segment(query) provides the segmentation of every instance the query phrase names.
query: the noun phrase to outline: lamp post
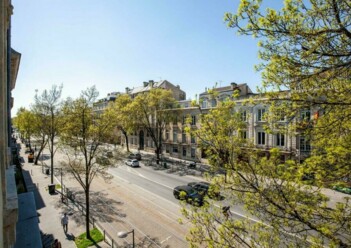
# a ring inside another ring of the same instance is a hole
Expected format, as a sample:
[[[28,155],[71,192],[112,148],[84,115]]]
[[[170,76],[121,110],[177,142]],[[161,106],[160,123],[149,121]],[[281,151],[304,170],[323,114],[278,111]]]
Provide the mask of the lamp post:
[[[122,231],[117,233],[117,236],[120,238],[125,238],[131,233],[132,233],[133,243],[132,242],[132,247],[135,248],[135,242],[134,233],[134,229],[131,230],[133,231],[128,232]]]

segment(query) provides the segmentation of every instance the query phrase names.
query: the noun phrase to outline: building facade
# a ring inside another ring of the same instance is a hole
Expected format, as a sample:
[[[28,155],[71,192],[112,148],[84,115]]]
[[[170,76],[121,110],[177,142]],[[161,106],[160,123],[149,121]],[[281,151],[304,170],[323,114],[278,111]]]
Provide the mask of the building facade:
[[[203,113],[217,107],[218,102],[223,101],[228,98],[233,99],[236,103],[236,111],[240,112],[243,119],[246,123],[246,129],[240,133],[241,137],[247,139],[254,143],[257,148],[261,150],[263,154],[269,155],[269,150],[273,148],[279,148],[281,151],[281,160],[291,159],[302,160],[310,155],[311,147],[308,137],[306,137],[300,132],[284,132],[277,130],[269,133],[265,131],[265,127],[268,123],[265,117],[269,110],[269,105],[264,97],[254,93],[252,91],[247,84],[241,84],[231,83],[229,86],[207,89],[199,95],[199,104]],[[191,100],[178,101],[182,113],[175,122],[168,123],[163,134],[163,154],[169,156],[181,159],[206,163],[207,161],[205,156],[198,145],[196,137],[193,137],[184,130],[187,125],[200,126],[200,109],[191,105]],[[137,149],[142,149],[148,151],[154,151],[154,146],[152,139],[146,135],[140,138],[141,132],[137,131],[129,137],[131,147]],[[304,119],[311,120],[315,110],[311,109],[301,110],[300,115],[295,118],[297,120]],[[289,121],[285,117],[278,121],[280,125],[287,125]],[[140,139],[147,145],[140,147]],[[246,103],[251,99],[255,99],[251,105]],[[209,92],[217,91],[215,94]],[[186,120],[190,117],[190,122]]]
[[[0,247],[13,247],[16,240],[16,224],[18,217],[18,200],[16,184],[14,174],[15,166],[13,165],[12,152],[15,147],[15,145],[11,137],[12,130],[11,127],[11,109],[13,105],[13,99],[10,92],[15,88],[15,84],[21,56],[22,55],[11,48],[11,16],[13,12],[13,7],[10,0],[0,0],[0,102],[0,121],[0,179],[0,226],[1,230],[0,235]]]

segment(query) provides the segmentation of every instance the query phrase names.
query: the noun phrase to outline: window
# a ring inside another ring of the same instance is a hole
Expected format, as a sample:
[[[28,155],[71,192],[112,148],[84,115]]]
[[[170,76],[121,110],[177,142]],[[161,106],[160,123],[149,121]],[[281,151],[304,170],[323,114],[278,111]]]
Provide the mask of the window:
[[[260,145],[265,145],[265,132],[258,132],[257,140],[257,144]]]
[[[184,105],[185,108],[188,108],[189,107],[189,103],[187,101]]]
[[[243,139],[247,139],[247,131],[240,131],[240,137]]]
[[[217,100],[216,99],[212,99],[211,103],[211,107],[216,107],[217,105]]]
[[[170,149],[169,150],[169,145],[166,145],[166,153],[169,153]]]
[[[187,118],[184,114],[182,117],[182,124],[184,125],[186,122],[186,118]]]
[[[193,115],[190,117],[192,118],[191,125],[196,125],[196,117],[197,116]]]
[[[300,139],[300,150],[303,151],[309,151],[311,150],[310,141],[310,140],[303,136],[301,136]]]
[[[169,130],[166,130],[166,140],[169,140]]]
[[[207,108],[207,99],[203,99],[202,104],[202,108]]]
[[[182,156],[185,157],[186,157],[187,152],[186,151],[186,147],[183,147]]]
[[[195,158],[196,150],[195,148],[191,148],[191,158]]]
[[[264,119],[265,109],[258,109],[257,117],[257,121],[264,121]]]
[[[177,142],[178,139],[177,138],[178,135],[177,130],[173,130],[173,142]]]
[[[304,110],[302,110],[300,114],[301,121],[302,120],[310,120],[311,118],[311,111],[306,109]]]
[[[174,144],[172,152],[174,153],[178,153],[178,147],[179,146],[175,145]]]
[[[246,110],[242,110],[244,111],[241,111],[241,120],[245,122],[247,121],[247,114]]]
[[[193,144],[197,143],[196,142],[195,136],[191,135],[191,143]]]
[[[285,135],[280,133],[279,132],[276,136],[276,145],[279,146],[284,146],[285,144]]]
[[[186,143],[186,133],[184,130],[182,133],[182,143]]]

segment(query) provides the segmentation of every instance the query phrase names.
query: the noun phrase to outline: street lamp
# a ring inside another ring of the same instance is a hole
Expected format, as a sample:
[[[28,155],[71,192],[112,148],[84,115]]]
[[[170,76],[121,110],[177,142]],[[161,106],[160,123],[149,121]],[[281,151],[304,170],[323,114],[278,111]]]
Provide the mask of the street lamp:
[[[134,233],[134,229],[131,230],[133,231],[128,232],[122,231],[117,233],[117,236],[120,238],[126,238],[131,232],[132,234],[133,240],[133,244],[132,242],[133,246],[131,247],[135,248],[135,244]]]

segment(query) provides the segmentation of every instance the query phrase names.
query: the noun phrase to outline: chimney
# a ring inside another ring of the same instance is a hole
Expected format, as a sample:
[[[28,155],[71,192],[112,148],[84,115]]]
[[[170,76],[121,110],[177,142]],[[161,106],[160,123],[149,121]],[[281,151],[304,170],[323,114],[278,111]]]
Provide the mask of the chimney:
[[[143,82],[143,86],[146,87],[147,87],[149,83],[147,82]]]
[[[152,89],[154,85],[154,81],[153,80],[149,80],[150,89],[151,87]]]
[[[130,89],[131,88],[127,87],[125,88],[127,95],[129,93]]]
[[[180,86],[179,85],[175,86],[179,89],[180,89]]]
[[[232,90],[234,90],[237,86],[238,85],[234,82],[232,82],[231,85]]]

